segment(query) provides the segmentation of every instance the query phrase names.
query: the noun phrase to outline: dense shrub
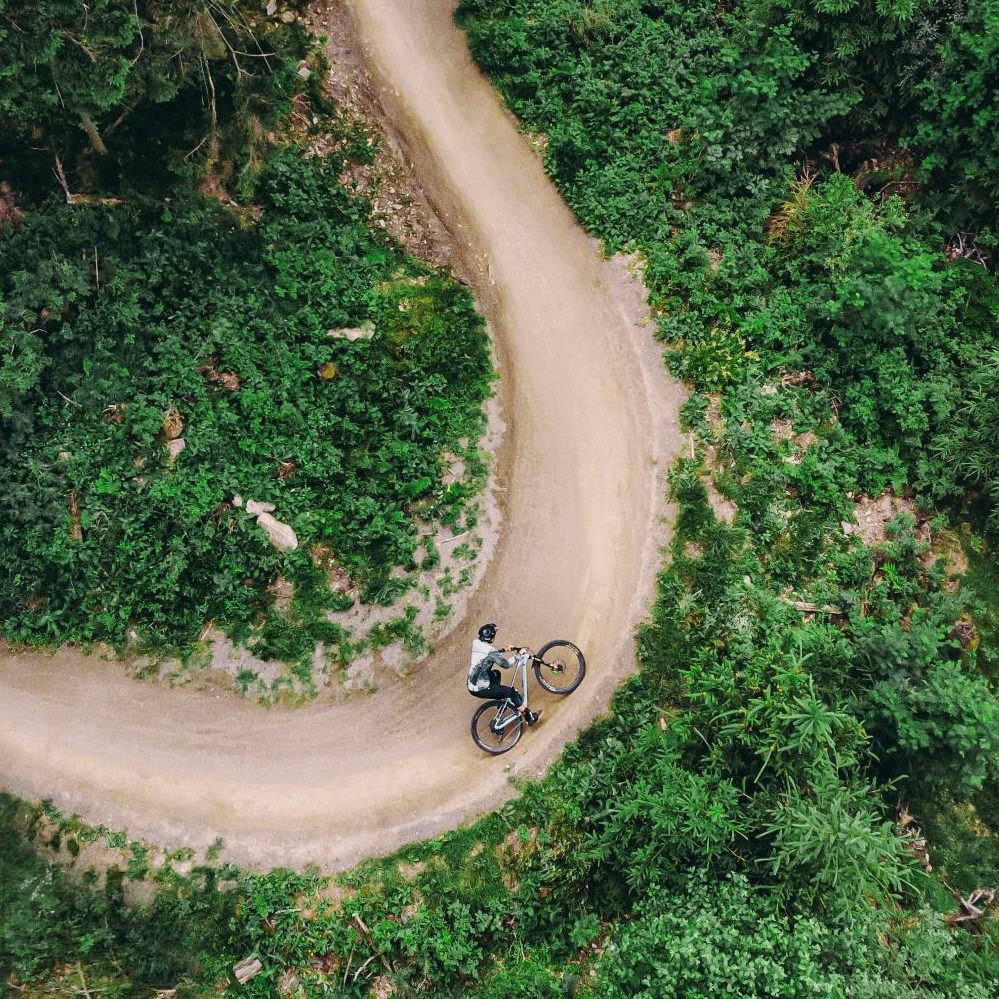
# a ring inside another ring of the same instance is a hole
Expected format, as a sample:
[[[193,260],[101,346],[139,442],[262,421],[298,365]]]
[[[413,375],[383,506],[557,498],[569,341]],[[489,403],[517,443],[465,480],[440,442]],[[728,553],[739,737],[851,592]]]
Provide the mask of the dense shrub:
[[[970,376],[972,393],[991,373],[990,359],[999,346],[999,303],[993,283],[979,266],[963,261],[948,263],[937,246],[913,225],[897,197],[872,204],[849,178],[839,173],[820,185],[798,184],[793,197],[770,220],[770,244],[763,258],[770,276],[765,307],[748,312],[745,325],[749,340],[771,364],[809,370],[837,397],[842,425],[869,450],[871,479],[864,485],[877,490],[877,474],[913,483],[925,495],[937,500],[958,497],[975,478],[991,490],[997,486],[991,461],[976,461],[970,452],[989,450],[991,429],[984,421],[972,432],[960,414],[966,411]]]
[[[98,178],[115,187],[123,182],[157,195],[164,184],[181,177],[191,178],[206,167],[232,172],[254,165],[266,145],[266,134],[291,108],[293,95],[309,88],[314,99],[321,96],[314,77],[307,85],[298,74],[299,61],[310,55],[310,39],[298,24],[264,16],[261,7],[238,0],[182,0],[166,3],[155,0],[102,0],[84,5],[67,0],[11,3],[1,0],[0,15],[0,155],[25,187],[48,181],[54,157],[72,183],[86,185]]]
[[[921,158],[921,170],[945,209],[959,224],[974,229],[989,225],[994,231],[999,221],[999,108],[996,97],[999,80],[999,5],[993,0],[972,0],[954,7],[950,30],[938,36],[933,62],[927,66],[925,77],[914,82],[920,103],[915,132],[908,142]]]
[[[110,974],[113,994],[134,994],[144,989],[177,987],[178,982],[198,977],[206,971],[198,956],[211,954],[224,962],[227,955],[239,954],[247,942],[238,917],[240,894],[218,891],[220,871],[206,867],[194,871],[189,879],[177,879],[146,905],[126,904],[125,887],[129,873],[113,866],[100,881],[93,875],[76,878],[54,864],[45,862],[34,852],[46,845],[32,840],[41,816],[39,810],[28,808],[6,794],[0,794],[0,898],[4,899],[0,921],[0,975],[5,983],[44,981],[55,966],[83,961],[92,975]],[[70,836],[71,847],[79,851],[79,842]]]
[[[788,997],[839,996],[892,997],[962,994],[986,999],[988,988],[976,982],[976,969],[930,912],[921,912],[912,919],[886,922],[865,909],[848,910],[838,924],[806,912],[790,918],[769,892],[755,888],[738,876],[720,879],[693,874],[677,893],[656,889],[638,906],[633,919],[620,926],[598,969],[596,995],[604,997],[647,997],[651,999],[686,999],[693,996]]]
[[[267,600],[266,586],[279,573],[310,578],[309,549],[321,542],[368,592],[377,594],[396,565],[412,566],[417,540],[415,517],[442,515],[462,499],[461,488],[444,489],[442,452],[478,438],[491,365],[483,325],[464,289],[404,256],[400,249],[366,228],[366,206],[347,195],[336,180],[338,166],[287,154],[273,159],[258,184],[259,222],[205,200],[168,208],[153,204],[111,208],[46,204],[1,234],[0,297],[4,326],[0,367],[0,475],[3,479],[0,575],[0,628],[9,639],[121,641],[132,626],[159,641],[188,639],[209,619],[245,621]],[[232,504],[234,495],[275,503],[278,517],[296,529],[303,550],[277,553],[250,516]],[[164,424],[177,413],[187,448],[172,462],[165,449]],[[368,324],[372,339],[334,339],[327,331]]]

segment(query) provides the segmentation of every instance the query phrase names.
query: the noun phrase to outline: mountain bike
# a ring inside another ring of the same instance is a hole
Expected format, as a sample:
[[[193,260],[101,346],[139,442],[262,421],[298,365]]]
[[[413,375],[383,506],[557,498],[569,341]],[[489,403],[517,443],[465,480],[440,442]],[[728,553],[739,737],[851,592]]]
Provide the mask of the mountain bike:
[[[536,680],[543,689],[556,695],[568,695],[578,688],[585,675],[586,666],[583,652],[573,643],[566,640],[555,640],[546,644],[536,654],[524,649],[514,654],[514,685],[517,689],[518,672],[520,682],[519,691],[522,695],[524,707],[528,710],[528,665],[532,663]],[[519,741],[523,733],[524,719],[509,699],[498,699],[485,702],[475,713],[471,722],[471,735],[477,746],[487,753],[498,755],[511,750]]]

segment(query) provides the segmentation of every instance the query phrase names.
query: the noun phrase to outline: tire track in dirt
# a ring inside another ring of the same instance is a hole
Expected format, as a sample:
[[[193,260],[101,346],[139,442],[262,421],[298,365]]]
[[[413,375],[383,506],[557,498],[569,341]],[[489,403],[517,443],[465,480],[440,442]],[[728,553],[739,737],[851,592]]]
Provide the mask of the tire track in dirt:
[[[54,656],[0,654],[0,785],[29,799],[52,798],[60,808],[164,845],[204,847],[221,835],[229,859],[255,866],[320,864],[331,870],[453,826],[511,796],[506,763],[517,774],[536,773],[605,706],[615,685],[634,668],[633,631],[652,597],[662,531],[662,473],[682,442],[675,424],[681,389],[668,379],[645,321],[640,296],[621,264],[601,261],[598,246],[581,231],[490,85],[477,70],[451,18],[454,0],[350,0],[356,24],[389,123],[435,208],[459,242],[496,342],[502,377],[500,395],[509,429],[498,462],[505,524],[497,552],[464,622],[415,675],[366,699],[292,709],[267,709],[223,697],[142,685],[115,668],[67,649]],[[468,643],[480,618],[501,622],[501,640],[537,645],[554,636],[574,639],[585,649],[590,669],[584,686],[565,702],[543,697],[547,719],[505,758],[486,758],[473,747],[467,730],[474,703],[464,690]]]

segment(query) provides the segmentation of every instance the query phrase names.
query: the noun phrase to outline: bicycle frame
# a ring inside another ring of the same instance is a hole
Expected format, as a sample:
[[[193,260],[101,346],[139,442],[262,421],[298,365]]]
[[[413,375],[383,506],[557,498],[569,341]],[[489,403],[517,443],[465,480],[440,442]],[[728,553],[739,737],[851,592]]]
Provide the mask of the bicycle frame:
[[[519,670],[521,685],[520,691],[523,699],[523,707],[529,711],[528,698],[528,663],[534,660],[534,655],[517,653],[514,657],[515,663],[514,669]],[[495,730],[501,730],[518,721],[519,713],[508,698],[497,713],[492,725]],[[513,685],[516,690],[517,688],[515,675]]]
[[[586,663],[582,653],[574,643],[560,638],[545,644],[538,655],[529,649],[514,649],[509,657],[504,652],[503,669],[513,674],[509,679],[501,679],[497,670],[493,669],[496,659],[490,664],[490,684],[487,689],[471,690],[476,696],[489,699],[475,711],[471,720],[471,736],[475,744],[487,754],[498,755],[507,752],[519,743],[524,730],[537,722],[541,712],[531,711],[529,706],[528,667],[532,665],[538,684],[543,690],[555,695],[571,694],[585,677]],[[497,686],[510,693],[507,697],[502,696]],[[469,672],[482,676],[482,669]]]

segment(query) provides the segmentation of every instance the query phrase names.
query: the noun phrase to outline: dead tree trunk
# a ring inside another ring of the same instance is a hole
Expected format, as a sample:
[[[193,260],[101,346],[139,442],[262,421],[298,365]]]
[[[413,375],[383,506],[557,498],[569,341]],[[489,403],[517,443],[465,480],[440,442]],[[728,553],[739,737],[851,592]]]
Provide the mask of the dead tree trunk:
[[[95,152],[102,156],[107,155],[107,149],[105,144],[95,123],[88,113],[81,114],[81,126],[86,133]]]

